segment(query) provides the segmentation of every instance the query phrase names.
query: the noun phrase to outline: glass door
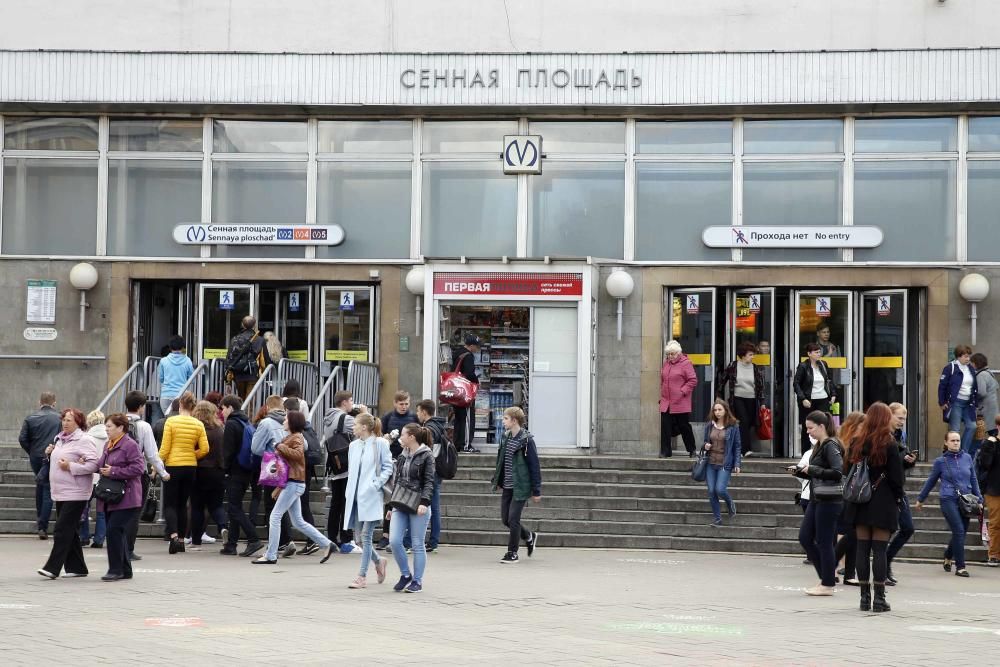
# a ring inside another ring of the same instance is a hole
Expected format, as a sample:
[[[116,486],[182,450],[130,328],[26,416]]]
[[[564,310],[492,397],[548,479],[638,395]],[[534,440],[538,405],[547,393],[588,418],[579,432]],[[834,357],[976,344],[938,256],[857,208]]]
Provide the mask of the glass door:
[[[347,286],[343,287],[322,287],[322,310],[323,328],[322,337],[323,361],[346,368],[350,361],[375,362],[374,345],[373,288],[369,286]]]
[[[887,404],[895,402],[907,405],[906,383],[907,295],[905,290],[883,290],[861,293],[861,349],[860,353],[862,361],[859,380],[862,410],[878,400]]]
[[[312,291],[311,285],[276,289],[262,289],[260,296],[260,316],[258,324],[260,332],[273,331],[286,350],[287,358],[298,361],[311,361]]]
[[[718,369],[720,370],[737,357],[737,351],[742,344],[747,343],[753,345],[754,351],[753,363],[762,369],[765,381],[764,392],[764,405],[772,410],[772,431],[772,439],[764,441],[757,440],[755,428],[752,434],[754,441],[752,449],[775,456],[774,440],[781,441],[780,429],[774,429],[774,414],[776,402],[774,394],[775,358],[772,354],[772,347],[775,343],[774,334],[774,288],[747,288],[735,290],[731,293],[729,318],[730,326],[727,337],[728,341],[728,359],[719,360]],[[723,392],[724,388],[719,387],[718,392]]]
[[[248,315],[254,315],[254,286],[250,284],[199,284],[198,349],[198,361],[226,357],[230,339],[241,331],[241,320]]]
[[[698,378],[698,384],[693,393],[691,423],[705,423],[714,396],[715,364],[713,357],[715,346],[715,313],[716,289],[710,288],[669,290],[666,294],[667,301],[664,309],[666,319],[663,344],[672,339],[679,341],[685,355],[692,361]],[[661,347],[661,365],[664,358]]]

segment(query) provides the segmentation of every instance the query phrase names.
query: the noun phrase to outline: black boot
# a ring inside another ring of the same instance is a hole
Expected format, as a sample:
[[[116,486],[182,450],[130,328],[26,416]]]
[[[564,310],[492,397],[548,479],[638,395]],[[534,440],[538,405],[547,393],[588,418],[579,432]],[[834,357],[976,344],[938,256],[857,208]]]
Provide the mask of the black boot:
[[[863,581],[859,583],[860,589],[860,611],[870,611],[872,602],[871,595],[871,586],[870,582]]]
[[[875,612],[887,612],[891,611],[890,605],[887,602],[885,596],[885,584],[874,583],[874,599],[872,609]]]

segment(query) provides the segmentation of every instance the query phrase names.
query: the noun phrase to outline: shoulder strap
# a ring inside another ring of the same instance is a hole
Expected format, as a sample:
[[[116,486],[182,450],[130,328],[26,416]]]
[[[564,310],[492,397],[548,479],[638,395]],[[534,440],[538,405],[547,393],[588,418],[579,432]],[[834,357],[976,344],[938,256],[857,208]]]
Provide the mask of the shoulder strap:
[[[461,365],[463,359],[470,354],[467,350],[459,356],[455,363],[454,372],[458,372]]]
[[[342,413],[337,425],[336,432],[339,433],[343,433],[343,429],[346,418],[346,413]]]

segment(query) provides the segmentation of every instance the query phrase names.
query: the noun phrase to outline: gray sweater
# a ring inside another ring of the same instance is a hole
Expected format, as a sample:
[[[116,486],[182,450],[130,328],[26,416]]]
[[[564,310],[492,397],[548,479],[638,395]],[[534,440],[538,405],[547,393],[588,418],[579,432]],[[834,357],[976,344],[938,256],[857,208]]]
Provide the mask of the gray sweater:
[[[982,415],[985,422],[987,431],[997,428],[995,421],[996,416],[1000,410],[998,407],[998,383],[989,370],[985,368],[977,372],[976,378],[978,398],[977,414]]]

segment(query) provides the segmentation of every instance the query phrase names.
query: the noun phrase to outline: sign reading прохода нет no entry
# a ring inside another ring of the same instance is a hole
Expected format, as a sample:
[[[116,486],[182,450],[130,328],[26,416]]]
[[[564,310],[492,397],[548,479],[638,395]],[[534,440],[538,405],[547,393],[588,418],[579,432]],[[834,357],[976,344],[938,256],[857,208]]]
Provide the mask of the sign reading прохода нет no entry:
[[[707,227],[703,232],[702,239],[706,246],[724,248],[875,248],[883,243],[883,234],[880,228],[872,226],[793,226],[721,226]]]

